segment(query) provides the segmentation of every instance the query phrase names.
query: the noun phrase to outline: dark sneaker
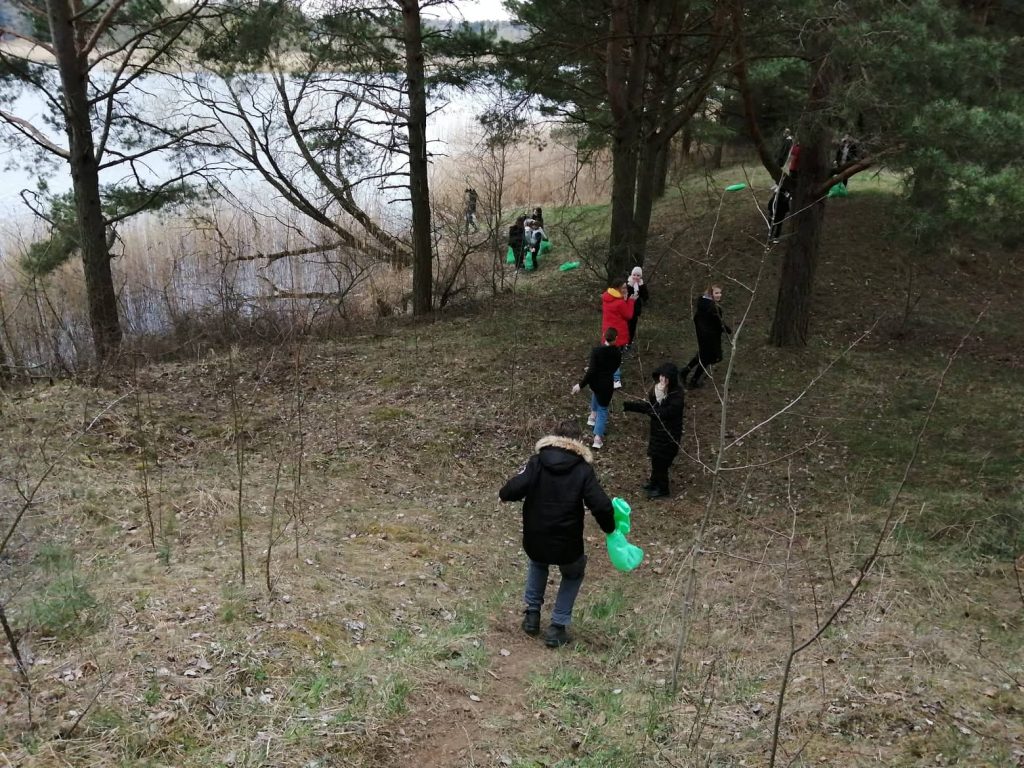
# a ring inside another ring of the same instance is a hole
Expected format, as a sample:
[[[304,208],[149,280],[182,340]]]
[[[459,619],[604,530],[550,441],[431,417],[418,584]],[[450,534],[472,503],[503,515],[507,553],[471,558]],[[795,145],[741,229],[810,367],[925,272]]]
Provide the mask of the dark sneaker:
[[[643,486],[643,490],[648,492],[652,490],[655,486],[652,481],[647,481]]]
[[[647,498],[652,500],[655,499],[669,497],[671,493],[667,490],[657,486],[654,486],[647,490]]]
[[[524,617],[521,625],[524,632],[529,635],[534,636],[538,635],[540,631],[540,612],[536,610],[525,610]]]
[[[545,645],[552,648],[558,648],[570,642],[570,638],[565,626],[552,623],[546,632],[545,637]]]

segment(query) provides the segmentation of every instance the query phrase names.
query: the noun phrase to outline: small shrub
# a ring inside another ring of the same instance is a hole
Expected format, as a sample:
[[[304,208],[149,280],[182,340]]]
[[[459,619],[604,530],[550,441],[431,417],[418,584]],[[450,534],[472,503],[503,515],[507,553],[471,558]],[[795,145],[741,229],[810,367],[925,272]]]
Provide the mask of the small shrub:
[[[46,587],[40,595],[32,600],[27,611],[27,619],[42,633],[66,640],[86,634],[98,626],[100,617],[97,602],[87,588],[72,571],[62,575]]]

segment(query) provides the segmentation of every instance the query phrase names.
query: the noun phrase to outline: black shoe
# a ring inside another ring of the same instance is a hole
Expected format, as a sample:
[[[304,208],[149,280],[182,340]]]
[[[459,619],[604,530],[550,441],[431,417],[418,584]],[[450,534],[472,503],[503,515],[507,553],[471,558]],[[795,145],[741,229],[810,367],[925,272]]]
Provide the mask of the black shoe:
[[[655,499],[668,497],[671,495],[668,489],[657,486],[652,486],[647,492],[647,498],[651,500]]]
[[[692,390],[699,389],[704,387],[704,380],[703,379],[699,380],[691,380],[687,387],[688,389]]]
[[[529,635],[534,636],[538,635],[540,631],[540,612],[536,610],[530,610],[528,609],[524,611],[524,617],[521,625],[524,632]]]
[[[643,485],[643,490],[648,492],[652,490],[655,486],[654,482],[653,481],[649,481]]]
[[[691,372],[691,370],[688,366],[684,366],[684,367],[680,369],[679,376],[679,380],[680,384],[685,385],[687,378]]]
[[[545,635],[545,645],[552,648],[557,648],[565,645],[571,641],[565,626],[552,623],[549,627]]]

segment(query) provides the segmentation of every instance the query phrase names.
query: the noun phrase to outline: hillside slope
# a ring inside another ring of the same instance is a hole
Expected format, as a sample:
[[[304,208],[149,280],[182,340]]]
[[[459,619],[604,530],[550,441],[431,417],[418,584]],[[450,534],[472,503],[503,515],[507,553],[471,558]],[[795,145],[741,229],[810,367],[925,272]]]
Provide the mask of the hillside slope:
[[[845,598],[876,541],[940,381],[942,387],[874,570],[833,625],[793,662],[782,721],[780,760],[793,765],[1024,765],[1023,594],[1013,562],[1024,550],[1021,479],[1024,323],[1020,255],[958,246],[916,254],[906,249],[886,186],[863,183],[830,207],[815,299],[814,340],[806,350],[776,350],[765,344],[780,251],[761,248],[762,224],[751,197],[726,197],[717,226],[718,196],[694,191],[661,203],[646,272],[652,296],[596,468],[607,490],[634,502],[634,540],[646,549],[645,564],[628,576],[611,569],[597,525],[587,522],[590,564],[575,616],[575,643],[554,653],[518,630],[523,567],[518,506],[498,504],[496,488],[520,467],[555,418],[586,417],[586,399],[568,394],[599,332],[598,287],[585,270],[560,273],[550,266],[516,281],[514,294],[422,324],[401,321],[333,342],[210,353],[200,360],[155,363],[96,387],[69,381],[3,393],[0,468],[3,528],[24,507],[27,513],[0,562],[0,595],[31,666],[26,690],[6,647],[0,689],[0,753],[23,766],[613,766],[766,765],[785,656]],[[725,284],[727,317],[735,327],[750,304],[735,350],[724,431],[727,446],[698,559],[695,610],[675,695],[669,693],[694,532],[707,508],[720,441],[721,404],[713,387],[687,394],[685,450],[673,469],[674,498],[644,501],[646,422],[621,413],[621,396],[643,396],[650,370],[664,360],[686,361],[694,350],[690,305],[709,277]],[[246,584],[241,583],[239,516],[245,531]],[[18,501],[53,466],[30,506]]]

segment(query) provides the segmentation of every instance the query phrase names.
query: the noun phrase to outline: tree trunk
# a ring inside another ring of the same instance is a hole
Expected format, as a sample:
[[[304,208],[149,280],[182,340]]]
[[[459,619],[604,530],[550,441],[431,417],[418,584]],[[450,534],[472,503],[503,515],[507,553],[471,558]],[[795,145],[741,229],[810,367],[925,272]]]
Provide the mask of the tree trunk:
[[[122,338],[99,189],[98,169],[94,148],[88,101],[88,63],[78,50],[72,11],[67,0],[48,0],[47,9],[52,41],[63,88],[69,141],[69,157],[90,319],[97,359],[103,361],[116,351]]]
[[[634,264],[635,233],[634,228],[634,213],[636,197],[639,131],[636,124],[617,126],[612,150],[613,156],[613,172],[611,196],[611,212],[609,252],[606,266],[609,278],[623,275],[631,269]]]
[[[724,143],[720,141],[714,145],[709,162],[709,168],[713,170],[717,170],[721,169],[723,160]]]
[[[637,176],[633,234],[634,244],[632,253],[633,263],[626,265],[624,272],[628,272],[633,266],[643,266],[646,254],[646,246],[654,201],[656,197],[660,171],[664,170],[667,156],[667,144],[662,137],[651,137],[641,154]]]
[[[419,0],[401,0],[404,25],[404,41],[406,60],[406,73],[409,102],[409,121],[408,125],[410,189],[412,211],[413,269],[413,314],[418,315],[428,314],[432,308],[432,249],[426,130],[427,115],[424,76],[424,63]]]
[[[800,191],[808,192],[813,188],[801,176],[793,204],[793,210],[798,211],[793,220],[794,230],[783,259],[776,307],[770,334],[770,344],[780,347],[806,346],[809,334],[809,324],[814,278],[818,261],[824,213],[824,200],[813,201]],[[803,166],[804,154],[811,147],[804,145],[801,151],[801,166]]]
[[[653,187],[653,197],[659,199],[663,197],[666,190],[669,167],[670,155],[670,147],[671,141],[666,141],[659,149],[655,158],[654,164]]]
[[[808,102],[807,119],[798,134],[805,139],[800,142],[799,168],[791,211],[793,232],[783,260],[775,313],[770,334],[771,345],[782,347],[806,346],[808,338],[812,292],[819,255],[825,200],[819,189],[829,177],[829,131],[825,123],[826,118],[825,107],[831,85],[831,74],[827,59],[820,59]]]
[[[682,130],[680,145],[679,160],[679,167],[681,168],[688,164],[693,145],[693,132],[692,123],[688,122]]]

